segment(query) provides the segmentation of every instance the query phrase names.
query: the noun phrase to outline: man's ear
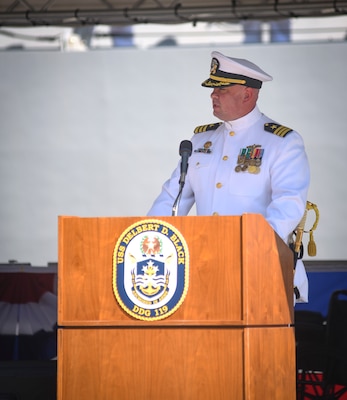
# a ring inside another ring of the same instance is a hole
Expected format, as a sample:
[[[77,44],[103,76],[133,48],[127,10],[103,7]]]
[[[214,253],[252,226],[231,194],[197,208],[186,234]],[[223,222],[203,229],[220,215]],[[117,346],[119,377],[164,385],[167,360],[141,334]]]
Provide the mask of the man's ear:
[[[252,88],[247,86],[246,88],[245,86],[244,97],[244,101],[247,102],[252,101],[256,101],[258,96],[258,90]]]
[[[251,88],[246,86],[244,92],[244,100],[245,102],[249,101],[252,97],[252,92]]]

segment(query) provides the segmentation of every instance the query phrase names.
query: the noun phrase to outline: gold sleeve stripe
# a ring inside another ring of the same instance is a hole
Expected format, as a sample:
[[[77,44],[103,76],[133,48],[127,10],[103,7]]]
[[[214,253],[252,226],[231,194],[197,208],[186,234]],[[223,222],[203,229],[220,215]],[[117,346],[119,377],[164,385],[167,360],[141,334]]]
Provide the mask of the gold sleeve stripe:
[[[280,137],[285,137],[287,134],[288,133],[292,131],[292,129],[284,126],[273,123],[265,123],[264,126],[264,130],[268,132],[270,132]]]
[[[275,129],[274,134],[280,136],[280,137],[284,137],[290,130],[291,132],[291,129],[283,126],[278,127],[280,128]]]
[[[212,123],[214,124],[210,124],[198,126],[194,129],[194,132],[195,134],[204,132],[217,129],[221,124],[222,123]]]

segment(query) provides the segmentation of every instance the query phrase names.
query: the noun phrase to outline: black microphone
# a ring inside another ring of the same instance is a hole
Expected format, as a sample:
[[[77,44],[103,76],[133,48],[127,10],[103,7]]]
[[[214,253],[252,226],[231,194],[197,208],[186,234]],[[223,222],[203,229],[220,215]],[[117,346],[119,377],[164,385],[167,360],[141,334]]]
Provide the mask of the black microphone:
[[[187,173],[188,167],[188,160],[192,153],[192,145],[191,141],[187,140],[183,140],[180,144],[179,153],[181,156],[181,173],[179,183],[183,186],[185,182],[185,178]]]
[[[188,160],[192,153],[192,144],[191,142],[187,140],[183,140],[180,144],[179,153],[181,156],[181,172],[179,182],[179,192],[177,197],[173,205],[172,212],[172,216],[177,216],[178,214],[178,208],[183,188],[185,182],[185,178],[187,173],[188,167]]]

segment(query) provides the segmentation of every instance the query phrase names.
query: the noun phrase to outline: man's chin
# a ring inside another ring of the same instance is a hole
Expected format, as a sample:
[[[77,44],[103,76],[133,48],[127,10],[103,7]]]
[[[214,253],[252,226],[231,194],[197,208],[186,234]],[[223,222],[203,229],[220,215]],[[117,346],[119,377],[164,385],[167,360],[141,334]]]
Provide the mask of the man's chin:
[[[213,112],[213,114],[216,118],[221,119],[222,119],[220,116],[220,112],[219,114],[218,110],[214,109]]]

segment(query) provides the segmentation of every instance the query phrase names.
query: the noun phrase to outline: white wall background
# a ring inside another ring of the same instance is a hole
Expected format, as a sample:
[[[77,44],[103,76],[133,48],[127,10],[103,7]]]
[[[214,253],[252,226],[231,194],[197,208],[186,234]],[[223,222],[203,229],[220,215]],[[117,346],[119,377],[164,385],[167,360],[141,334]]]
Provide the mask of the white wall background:
[[[78,53],[34,52],[4,52],[0,54],[0,263],[13,259],[41,266],[57,260],[57,215],[96,216],[144,216],[158,193],[164,180],[169,176],[179,160],[178,150],[180,141],[192,137],[194,126],[215,121],[211,111],[210,90],[199,86],[209,73],[211,47],[185,48],[170,47],[141,50],[134,48]],[[345,237],[347,185],[345,176],[347,147],[347,94],[345,77],[347,61],[347,42],[319,44],[273,44],[221,47],[217,49],[229,55],[252,60],[273,76],[275,81],[264,84],[258,105],[265,114],[300,132],[305,140],[312,171],[312,180],[309,199],[318,205],[321,219],[314,238],[317,244],[317,260],[347,260]]]

